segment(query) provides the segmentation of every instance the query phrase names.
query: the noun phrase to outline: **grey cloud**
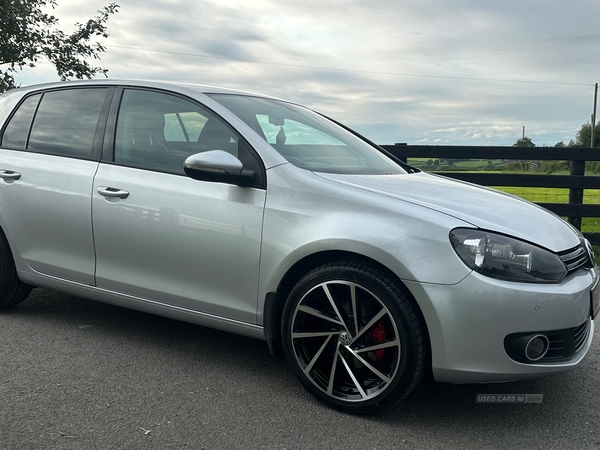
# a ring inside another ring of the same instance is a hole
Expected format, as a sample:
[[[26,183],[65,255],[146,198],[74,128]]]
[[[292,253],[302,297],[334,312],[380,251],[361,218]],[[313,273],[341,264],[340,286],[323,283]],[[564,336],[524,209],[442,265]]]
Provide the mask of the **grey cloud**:
[[[239,44],[233,41],[224,41],[218,38],[213,41],[204,44],[201,48],[202,52],[205,53],[216,56],[234,59],[252,59],[252,55]]]
[[[254,30],[244,29],[236,29],[231,30],[227,30],[230,38],[247,42],[265,42],[268,40],[263,34],[258,32]]]
[[[591,91],[567,107],[586,87],[536,83],[541,81],[587,83],[597,82],[600,3],[595,0],[546,0],[487,2],[476,0],[402,0],[322,0],[247,2],[231,6],[228,1],[134,0],[123,3],[120,13],[109,20],[108,52],[101,63],[110,69],[111,77],[156,78],[224,85],[273,95],[306,104],[349,124],[378,142],[514,143],[525,124],[537,145],[567,140],[591,114]],[[77,0],[60,0],[67,22],[81,20],[103,6],[103,0],[91,0],[85,9]],[[115,48],[110,45],[170,51],[184,55]],[[491,79],[530,80],[531,84],[496,82]],[[355,73],[293,66],[354,69]],[[240,59],[275,63],[263,64],[234,61]],[[233,59],[204,58],[193,54]],[[479,77],[485,81],[458,79]],[[414,76],[390,75],[384,72]]]

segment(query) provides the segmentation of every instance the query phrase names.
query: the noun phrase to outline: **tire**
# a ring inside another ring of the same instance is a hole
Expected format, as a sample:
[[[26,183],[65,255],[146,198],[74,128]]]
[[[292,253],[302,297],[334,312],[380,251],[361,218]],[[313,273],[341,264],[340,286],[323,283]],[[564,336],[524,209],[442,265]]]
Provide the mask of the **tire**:
[[[12,307],[24,301],[30,294],[32,287],[23,283],[18,277],[15,266],[14,260],[7,240],[4,234],[0,230],[0,309],[4,309]]]
[[[422,323],[411,302],[400,287],[382,272],[361,263],[346,261],[339,261],[318,267],[302,278],[291,291],[284,308],[282,324],[282,341],[287,361],[297,377],[313,396],[336,409],[358,414],[374,412],[394,405],[406,397],[418,384],[424,371],[425,349]]]

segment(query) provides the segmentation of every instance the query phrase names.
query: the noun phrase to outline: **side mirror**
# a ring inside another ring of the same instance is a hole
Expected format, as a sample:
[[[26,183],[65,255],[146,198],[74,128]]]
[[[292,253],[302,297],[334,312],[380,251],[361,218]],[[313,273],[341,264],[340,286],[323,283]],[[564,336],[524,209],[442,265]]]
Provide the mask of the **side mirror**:
[[[204,181],[211,181],[220,182],[244,186],[253,184],[254,180],[254,173],[251,171],[244,170],[243,164],[238,158],[227,152],[222,150],[213,150],[191,155],[184,161],[184,172],[191,178]]]

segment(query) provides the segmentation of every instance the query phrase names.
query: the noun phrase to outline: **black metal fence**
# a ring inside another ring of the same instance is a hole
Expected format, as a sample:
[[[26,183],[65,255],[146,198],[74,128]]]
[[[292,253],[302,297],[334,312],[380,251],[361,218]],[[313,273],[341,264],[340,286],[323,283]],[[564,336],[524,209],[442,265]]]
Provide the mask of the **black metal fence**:
[[[565,188],[569,188],[569,203],[537,203],[541,206],[552,211],[561,216],[568,217],[569,222],[581,230],[581,218],[586,217],[600,217],[600,204],[583,204],[584,189],[600,189],[600,176],[585,176],[585,161],[600,161],[600,149],[592,148],[548,147],[527,148],[519,147],[477,146],[448,146],[404,145],[398,144],[381,146],[397,157],[406,162],[408,158],[469,159],[495,159],[525,161],[544,161],[548,160],[571,161],[571,175],[523,174],[509,173],[505,174],[480,172],[461,172],[441,171],[436,173],[452,178],[487,186],[503,186]],[[600,233],[585,233],[586,237],[596,245],[600,245]]]

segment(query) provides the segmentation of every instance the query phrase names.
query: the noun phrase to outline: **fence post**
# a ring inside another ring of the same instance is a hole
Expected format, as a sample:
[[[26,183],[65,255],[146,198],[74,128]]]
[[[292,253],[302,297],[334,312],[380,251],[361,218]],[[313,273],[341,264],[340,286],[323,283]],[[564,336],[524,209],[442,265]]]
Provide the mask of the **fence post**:
[[[407,161],[408,157],[406,156],[402,156],[402,157],[394,155],[395,156],[401,161],[406,164],[407,164]],[[396,143],[393,145],[397,147],[399,146],[403,146],[403,147],[407,146],[407,143]]]
[[[580,188],[569,188],[569,204],[574,205],[579,204],[583,204],[584,189]],[[585,161],[578,160],[580,161],[571,161],[571,167],[570,176],[585,176]],[[575,217],[568,217],[569,222],[579,230],[581,230],[582,220],[581,216],[577,216]]]

